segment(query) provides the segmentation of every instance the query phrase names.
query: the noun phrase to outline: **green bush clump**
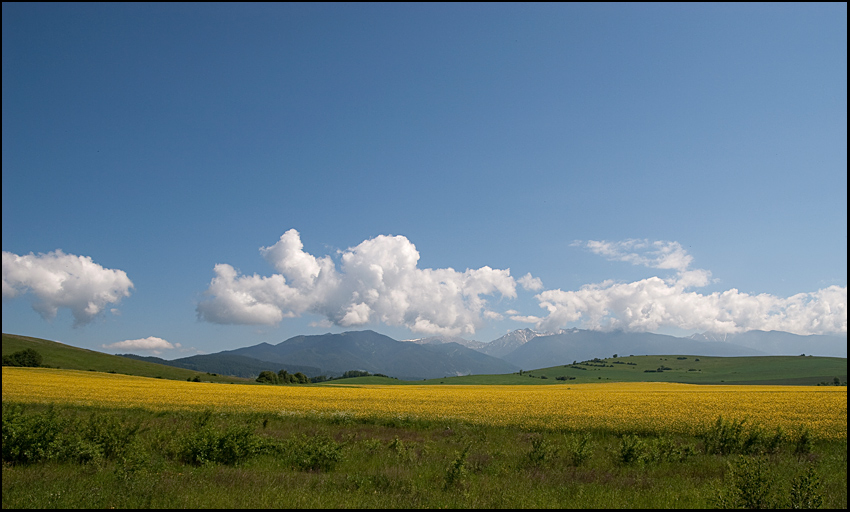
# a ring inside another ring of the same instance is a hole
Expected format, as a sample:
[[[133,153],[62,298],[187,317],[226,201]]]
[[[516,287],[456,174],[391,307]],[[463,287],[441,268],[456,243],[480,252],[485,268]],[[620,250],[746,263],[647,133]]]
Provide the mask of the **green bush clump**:
[[[121,421],[114,416],[95,413],[93,412],[84,424],[78,424],[73,428],[68,429],[64,435],[64,439],[66,459],[72,460],[83,463],[98,460],[116,460],[124,456],[134,445],[136,434],[140,428],[140,424],[128,424]]]
[[[787,438],[780,426],[771,432],[767,431],[758,425],[752,425],[746,426],[747,419],[728,421],[719,416],[716,421],[702,436],[706,453],[719,455],[742,454],[776,453]],[[809,453],[811,449],[811,435],[807,428],[801,428],[793,440],[795,444],[795,453]]]
[[[230,465],[236,465],[260,452],[263,445],[261,440],[249,425],[231,425],[222,431],[210,425],[206,424],[189,433],[182,441],[180,455],[185,462],[196,465],[215,463]]]
[[[640,461],[644,450],[643,441],[640,437],[632,434],[625,434],[620,440],[618,458],[619,462],[623,464],[632,464]]]
[[[565,453],[569,464],[576,467],[580,466],[588,460],[592,454],[593,448],[591,441],[591,437],[588,431],[580,434],[576,433],[564,435],[566,449]]]
[[[295,468],[302,471],[325,472],[332,471],[343,459],[343,445],[324,435],[309,437],[302,435],[291,440],[285,450],[289,455]]]
[[[3,461],[15,464],[30,464],[49,461],[67,461],[83,463],[98,460],[117,460],[133,445],[140,424],[128,424],[111,415],[93,412],[86,421],[59,416],[52,406],[41,412],[25,414],[22,406],[14,405],[4,406],[2,425],[2,453]]]
[[[628,434],[621,437],[619,446],[618,459],[622,464],[629,464],[638,463],[649,464],[671,462],[682,462],[695,453],[695,449],[690,445],[683,445],[678,443],[673,439],[667,436],[651,437],[642,437],[632,434]]]
[[[773,494],[773,483],[769,473],[766,459],[762,457],[751,457],[741,455],[737,460],[728,462],[729,469],[728,474],[728,485],[725,495],[722,490],[717,497],[717,505],[721,508],[775,508],[775,498]]]
[[[529,462],[532,466],[542,466],[552,461],[557,456],[558,452],[558,448],[541,434],[536,434],[531,437],[531,449],[526,455]]]
[[[820,480],[815,471],[813,464],[808,464],[804,472],[795,478],[791,484],[788,507],[792,509],[815,509],[820,508],[823,504],[823,497],[820,488],[821,487]]]
[[[41,414],[24,414],[24,407],[14,405],[3,405],[2,424],[2,461],[17,464],[28,464],[59,459],[63,453],[62,433],[64,429],[64,423],[58,416],[55,410],[51,407]]]
[[[43,358],[39,352],[32,348],[28,348],[2,357],[2,365],[5,366],[30,367],[40,367],[42,364]]]

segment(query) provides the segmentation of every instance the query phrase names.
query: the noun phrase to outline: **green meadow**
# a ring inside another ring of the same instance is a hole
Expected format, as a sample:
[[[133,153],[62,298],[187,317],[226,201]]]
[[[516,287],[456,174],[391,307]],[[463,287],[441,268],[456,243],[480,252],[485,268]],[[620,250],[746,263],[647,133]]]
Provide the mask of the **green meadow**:
[[[361,418],[300,415],[98,409],[100,408],[3,403],[2,508],[583,508],[846,508],[847,440],[813,441],[804,430],[779,432],[744,423],[721,420],[699,436],[615,434],[602,426],[584,431],[532,430],[412,418]]]

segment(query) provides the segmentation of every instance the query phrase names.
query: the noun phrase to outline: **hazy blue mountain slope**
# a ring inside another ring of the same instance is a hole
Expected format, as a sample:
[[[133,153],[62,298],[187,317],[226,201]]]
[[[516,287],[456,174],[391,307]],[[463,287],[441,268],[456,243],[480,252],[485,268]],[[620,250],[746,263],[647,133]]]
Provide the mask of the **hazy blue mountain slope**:
[[[219,354],[199,355],[171,360],[167,360],[150,356],[140,356],[133,354],[121,354],[125,357],[203,372],[249,378],[256,378],[262,370],[278,371],[283,368],[292,373],[301,372],[311,377],[323,374],[320,368],[312,366],[280,365],[282,363],[261,360],[245,356],[217,353]],[[336,376],[339,374],[330,374],[324,373],[329,376]]]
[[[700,340],[723,341],[746,347],[754,348],[773,355],[798,355],[802,353],[819,356],[836,357],[847,357],[847,335],[809,335],[805,336],[779,331],[766,331],[754,330],[740,333],[725,334],[708,332],[689,336],[694,340]]]
[[[636,333],[620,331],[606,332],[586,330],[571,330],[559,334],[536,336],[502,358],[507,361],[524,369],[540,368],[586,360],[596,357],[610,357],[615,354],[622,355],[687,354],[713,356],[725,356],[766,355],[763,351],[722,342],[703,342],[671,336],[648,333]]]
[[[505,362],[456,344],[426,345],[399,341],[372,331],[353,331],[343,333],[293,337],[277,345],[262,344],[220,353],[246,356],[286,364],[320,367],[323,371],[340,372],[351,370],[363,370],[405,379],[435,378],[469,372],[493,374],[513,371],[511,366],[506,366]],[[450,350],[443,349],[443,345],[452,346]]]

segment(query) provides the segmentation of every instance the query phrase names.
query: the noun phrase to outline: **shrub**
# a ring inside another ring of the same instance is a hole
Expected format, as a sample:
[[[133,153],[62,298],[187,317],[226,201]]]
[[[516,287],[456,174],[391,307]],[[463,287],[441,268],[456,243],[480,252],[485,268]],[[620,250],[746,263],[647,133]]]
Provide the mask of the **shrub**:
[[[2,365],[5,366],[32,367],[41,367],[43,359],[40,353],[31,348],[28,348],[2,357]]]
[[[619,447],[619,461],[624,464],[630,464],[641,461],[644,450],[644,441],[637,436],[632,434],[622,436]]]
[[[820,481],[814,470],[814,465],[809,464],[804,472],[792,481],[789,499],[790,503],[788,508],[795,509],[813,509],[820,508],[823,503],[823,497],[820,491]]]
[[[139,424],[131,425],[125,424],[112,415],[92,413],[85,426],[79,429],[76,437],[71,433],[68,444],[71,449],[71,457],[80,462],[85,462],[97,459],[117,459],[126,453],[134,441],[137,431],[141,428]]]
[[[343,460],[342,445],[338,443],[326,436],[317,436],[309,438],[302,434],[299,438],[295,438],[290,442],[289,449],[290,455],[293,463],[296,468],[303,471],[320,471],[327,472],[333,470],[336,465]]]
[[[51,406],[43,413],[24,415],[23,407],[15,405],[4,405],[2,417],[2,461],[18,464],[28,464],[60,458],[62,454],[62,448],[61,435],[64,425]]]
[[[736,460],[729,463],[729,478],[727,494],[719,493],[717,501],[720,508],[772,508],[776,505],[773,496],[773,482],[768,471],[766,460],[762,457],[741,456]]]
[[[462,452],[458,454],[454,460],[450,463],[446,470],[445,475],[444,489],[448,490],[462,484],[467,475],[466,464],[466,459],[471,445],[467,445]]]
[[[232,425],[222,432],[207,424],[205,424],[184,438],[181,447],[181,456],[185,462],[198,465],[216,463],[235,465],[258,453],[263,445],[260,438],[253,433],[253,429],[247,425]]]
[[[412,449],[404,444],[396,435],[395,438],[390,442],[389,446],[390,450],[394,452],[397,458],[401,461],[405,461],[409,462],[413,460],[414,453]]]
[[[724,455],[739,452],[743,435],[745,419],[743,420],[729,422],[719,416],[713,426],[704,434],[705,452],[709,454],[717,454]]]
[[[643,442],[643,452],[640,459],[644,462],[660,463],[665,462],[681,462],[688,458],[693,452],[693,448],[689,445],[679,445],[671,438],[666,436],[662,436],[657,438],[648,439]]]
[[[557,455],[557,448],[542,435],[540,434],[535,434],[531,439],[532,448],[527,454],[530,463],[535,466],[542,466],[551,461]]]
[[[569,463],[573,466],[580,466],[591,456],[592,452],[591,435],[587,432],[580,434],[565,435],[566,454]]]

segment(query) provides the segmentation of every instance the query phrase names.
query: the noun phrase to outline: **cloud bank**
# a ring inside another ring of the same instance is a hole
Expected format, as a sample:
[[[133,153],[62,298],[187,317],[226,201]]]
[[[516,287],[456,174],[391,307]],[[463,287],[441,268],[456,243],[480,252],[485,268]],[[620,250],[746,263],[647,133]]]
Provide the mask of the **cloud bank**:
[[[32,307],[46,320],[54,319],[59,308],[69,308],[73,314],[75,327],[89,323],[110,304],[117,304],[122,298],[130,295],[130,289],[134,286],[124,271],[105,268],[93,262],[90,257],[65,254],[60,249],[46,254],[40,253],[21,256],[6,251],[2,251],[2,299],[7,300],[29,292],[37,298]]]
[[[127,340],[110,344],[103,344],[101,348],[116,350],[138,350],[149,351],[156,355],[162,354],[162,350],[174,349],[181,347],[180,343],[171,343],[161,338],[155,337],[148,337],[143,339]]]
[[[620,329],[634,331],[655,331],[663,327],[676,327],[680,329],[732,333],[753,330],[779,330],[803,335],[847,332],[847,287],[832,286],[810,293],[802,293],[786,298],[766,294],[752,295],[734,289],[703,295],[690,289],[708,285],[711,273],[702,269],[688,270],[693,258],[676,242],[637,240],[627,240],[622,242],[591,241],[574,243],[612,260],[628,262],[653,268],[676,270],[676,276],[668,279],[653,277],[629,283],[620,283],[608,280],[601,283],[584,285],[578,291],[547,290],[536,296],[540,306],[549,313],[544,317],[516,317],[517,320],[534,321],[539,329],[554,330],[578,322],[582,328],[603,330]]]
[[[499,314],[489,309],[485,296],[516,297],[516,282],[510,275],[510,270],[493,269],[487,266],[461,272],[451,269],[418,269],[419,252],[406,237],[381,235],[341,252],[339,270],[329,256],[318,258],[304,251],[298,230],[290,229],[273,246],[260,248],[261,254],[279,273],[266,277],[241,275],[229,264],[218,264],[207,292],[209,298],[199,303],[197,310],[199,318],[210,322],[228,324],[275,324],[283,319],[309,313],[320,315],[335,325],[346,327],[378,322],[394,326],[404,326],[415,332],[450,335],[472,334],[483,325],[484,319],[502,318]],[[534,287],[540,281],[529,275],[523,278],[523,285]]]
[[[752,330],[779,330],[800,334],[847,333],[847,287],[834,286],[785,298],[766,294],[751,295],[734,289],[702,295],[695,290],[711,283],[711,271],[692,268],[693,258],[678,242],[631,239],[617,242],[591,241],[572,243],[605,258],[668,272],[664,277],[655,276],[632,282],[605,281],[586,285],[577,290],[544,289],[542,281],[529,273],[515,280],[509,271],[486,267],[464,270],[418,268],[419,252],[406,237],[381,235],[341,252],[338,265],[329,256],[317,257],[304,251],[298,231],[292,229],[283,234],[277,243],[259,250],[276,272],[269,276],[242,275],[229,264],[218,264],[204,300],[196,307],[199,318],[213,323],[274,325],[284,319],[312,313],[324,318],[313,325],[353,327],[374,323],[405,327],[419,333],[453,335],[473,334],[488,321],[510,320],[533,325],[539,330],[550,331],[572,326],[600,330],[656,331],[670,326],[684,330],[730,333]],[[544,314],[536,316],[509,309],[502,314],[491,309],[488,297],[516,299],[518,286],[533,293]]]

